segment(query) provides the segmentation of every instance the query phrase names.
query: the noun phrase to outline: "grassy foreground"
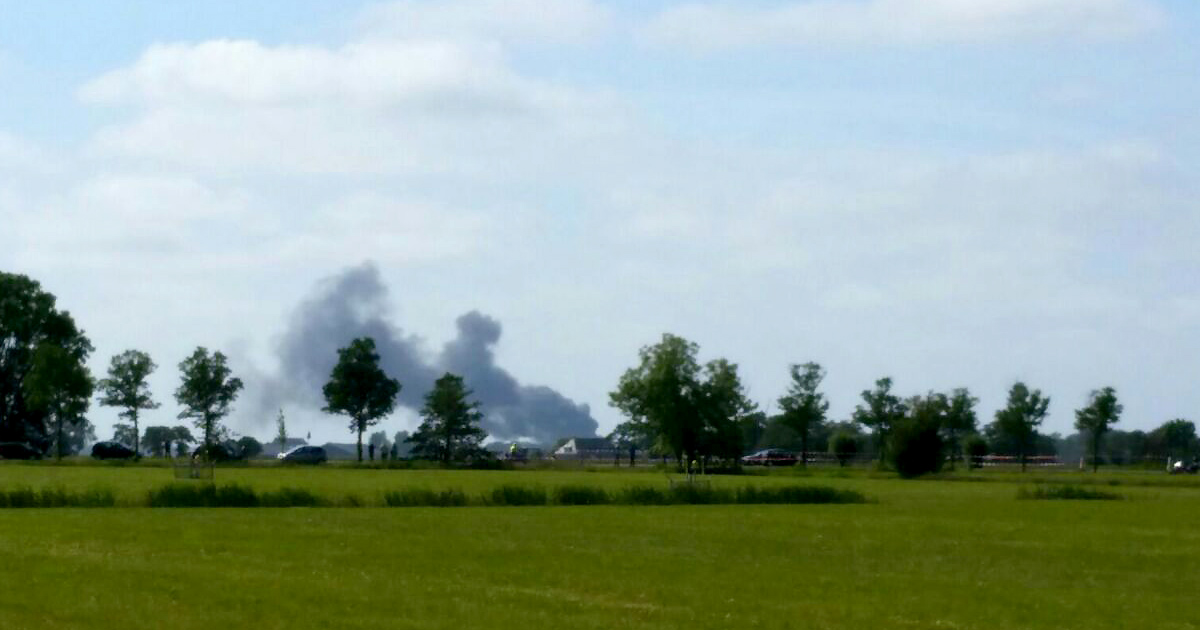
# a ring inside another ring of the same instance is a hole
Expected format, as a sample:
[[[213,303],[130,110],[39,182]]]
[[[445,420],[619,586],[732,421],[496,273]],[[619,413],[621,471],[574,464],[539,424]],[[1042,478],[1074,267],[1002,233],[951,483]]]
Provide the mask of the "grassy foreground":
[[[1116,487],[1123,501],[1017,500],[1019,484],[833,477],[814,479],[816,483],[854,488],[879,500],[862,505],[464,508],[48,509],[0,510],[0,627],[5,628],[699,628],[1197,628],[1196,594],[1200,592],[1200,491],[1193,487]],[[384,486],[423,484],[479,489],[503,482],[575,482],[620,484],[645,474],[433,472],[393,471]],[[300,471],[320,487],[326,474],[365,493],[378,480],[362,471]],[[271,488],[278,480],[257,478],[238,481]]]

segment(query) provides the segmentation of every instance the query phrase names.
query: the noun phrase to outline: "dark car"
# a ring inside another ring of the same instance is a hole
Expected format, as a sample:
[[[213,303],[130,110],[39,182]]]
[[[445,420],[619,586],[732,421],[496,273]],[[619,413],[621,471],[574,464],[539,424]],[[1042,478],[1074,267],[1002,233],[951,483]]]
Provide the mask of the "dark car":
[[[798,458],[794,453],[781,449],[766,449],[741,458],[742,464],[749,465],[778,466],[789,466],[794,465],[798,462]]]
[[[97,442],[92,448],[91,455],[94,458],[103,460],[112,459],[130,459],[135,456],[135,452],[127,446],[114,441]]]
[[[21,460],[40,459],[41,453],[29,445],[24,443],[12,442],[2,442],[0,445],[0,459]]]
[[[298,446],[290,450],[280,454],[276,457],[282,461],[288,463],[321,464],[327,461],[327,455],[324,448],[317,446]]]

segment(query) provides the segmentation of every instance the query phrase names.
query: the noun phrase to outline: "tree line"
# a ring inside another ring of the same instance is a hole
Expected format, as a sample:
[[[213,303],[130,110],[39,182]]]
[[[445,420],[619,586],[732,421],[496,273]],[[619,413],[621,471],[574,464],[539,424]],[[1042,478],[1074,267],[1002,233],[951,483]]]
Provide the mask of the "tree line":
[[[106,377],[95,380],[85,364],[95,348],[67,311],[56,309],[56,298],[27,276],[0,272],[0,442],[18,442],[59,458],[78,451],[96,436],[86,416],[94,396],[101,405],[119,409],[115,436],[140,455],[144,439],[154,454],[186,453],[187,444],[201,443],[195,454],[212,459],[233,434],[222,424],[245,384],[232,374],[226,355],[200,347],[178,364],[180,383],[174,393],[181,420],[189,420],[198,434],[195,438],[187,426],[155,426],[139,431],[144,412],[160,408],[149,389],[148,380],[158,367],[149,354],[133,348],[112,357]],[[338,351],[337,363],[322,391],[326,404],[322,411],[349,417],[349,428],[357,437],[358,460],[362,461],[364,432],[393,410],[401,385],[382,371],[373,339],[360,337]],[[405,438],[414,456],[450,463],[482,456],[483,429],[479,425],[483,415],[460,376],[448,372],[436,381],[421,411],[422,423],[416,432]],[[261,446],[255,439],[242,438],[241,451]],[[278,423],[281,445],[287,443],[282,411]]]
[[[992,422],[980,427],[975,409],[979,400],[966,388],[903,397],[894,392],[892,379],[884,376],[863,392],[851,417],[837,422],[828,417],[829,401],[820,388],[827,372],[816,362],[791,365],[788,389],[777,399],[779,413],[768,417],[747,395],[736,364],[722,358],[700,364],[697,343],[666,333],[658,343],[640,348],[638,364],[623,373],[610,396],[610,404],[626,416],[609,437],[621,447],[671,457],[683,465],[735,465],[748,449],[778,445],[799,450],[803,467],[811,451],[830,451],[843,463],[862,451],[906,474],[918,474],[990,452],[1016,455],[1024,468],[1029,456],[1041,453],[1085,453],[1095,465],[1121,448],[1125,462],[1151,454],[1185,455],[1198,447],[1194,423],[1177,418],[1150,432],[1113,430],[1124,411],[1113,387],[1098,388],[1075,414],[1078,434],[1065,438],[1044,435],[1038,430],[1048,413],[1051,398],[1021,382],[1014,383]],[[159,408],[146,383],[158,366],[145,351],[129,350],[112,357],[106,377],[94,380],[85,364],[94,347],[69,314],[56,308],[55,297],[27,276],[0,272],[0,441],[25,443],[58,457],[76,452],[95,435],[85,416],[94,396],[100,405],[118,408],[117,438],[141,453],[143,439],[154,454],[186,453],[186,445],[199,442],[199,453],[209,456],[232,435],[222,423],[245,384],[231,373],[226,355],[200,347],[178,364],[181,382],[174,393],[180,418],[192,426],[153,426],[139,432],[144,413]],[[445,373],[425,397],[419,429],[402,438],[413,456],[447,463],[483,457],[483,413],[460,375]],[[345,416],[363,460],[363,433],[393,411],[402,384],[383,372],[373,339],[363,337],[342,348],[322,393],[327,413]],[[387,444],[386,434],[375,434],[367,444],[371,452]],[[253,438],[243,438],[241,450],[262,449]],[[278,423],[281,447],[287,442],[282,410]]]

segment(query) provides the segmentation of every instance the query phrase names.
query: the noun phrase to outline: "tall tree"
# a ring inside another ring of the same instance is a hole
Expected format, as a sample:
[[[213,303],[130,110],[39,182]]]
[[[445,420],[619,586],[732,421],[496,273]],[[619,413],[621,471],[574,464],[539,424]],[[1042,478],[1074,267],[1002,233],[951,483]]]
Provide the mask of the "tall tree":
[[[1099,454],[1101,441],[1105,433],[1109,431],[1113,425],[1117,423],[1123,410],[1123,406],[1118,402],[1116,392],[1113,387],[1107,387],[1091,392],[1088,405],[1076,411],[1076,429],[1087,434],[1090,439],[1094,472],[1098,471]]]
[[[66,434],[64,430],[66,425],[77,425],[84,421],[83,415],[89,407],[95,384],[85,364],[69,350],[57,345],[42,345],[34,352],[28,377],[24,380],[25,398],[32,408],[41,410],[53,423],[53,442],[57,460],[61,460],[66,450]]]
[[[480,445],[487,434],[479,425],[483,417],[478,402],[467,400],[472,392],[465,386],[462,376],[446,373],[436,381],[425,399],[425,403],[421,411],[422,423],[413,435],[405,438],[412,446],[412,456],[440,461],[445,465],[480,455],[483,451]]]
[[[141,442],[147,445],[152,455],[158,457],[169,457],[171,454],[171,445],[175,439],[175,432],[173,428],[165,426],[147,426],[141,438]]]
[[[861,397],[865,404],[859,404],[853,414],[854,420],[872,430],[876,442],[880,464],[886,461],[887,444],[893,429],[904,417],[907,412],[907,407],[901,398],[891,393],[893,382],[889,376],[875,381],[875,389],[861,391]]]
[[[393,412],[396,397],[401,388],[400,382],[389,378],[379,366],[379,356],[375,350],[376,346],[372,337],[356,338],[346,347],[338,350],[339,359],[323,389],[326,405],[322,410],[328,413],[350,416],[350,430],[357,434],[357,457],[360,463],[363,459],[363,434],[367,428],[378,423],[380,418]]]
[[[133,448],[135,455],[140,455],[139,430],[139,414],[141,410],[153,410],[160,406],[151,396],[147,380],[149,376],[157,367],[148,354],[137,350],[127,350],[111,359],[107,378],[100,380],[99,385],[101,392],[100,405],[122,408],[118,415],[132,425]]]
[[[995,415],[996,428],[1003,434],[1011,438],[1017,446],[1022,472],[1026,470],[1027,456],[1037,434],[1037,430],[1048,413],[1049,397],[1044,397],[1040,390],[1031,390],[1022,382],[1016,382],[1010,390],[1006,407],[997,411]]]
[[[630,429],[651,438],[657,451],[674,455],[681,466],[707,456],[736,460],[742,452],[742,433],[741,420],[755,409],[755,405],[748,400],[735,365],[724,359],[713,360],[702,367],[696,359],[698,345],[674,335],[664,334],[659,344],[643,347],[639,352],[640,364],[622,374],[615,391],[610,393],[610,404],[626,414]]]
[[[281,407],[276,418],[277,432],[276,441],[279,445],[280,452],[282,453],[286,448],[288,437],[284,413]]]
[[[947,400],[948,405],[942,426],[942,431],[950,452],[950,460],[952,469],[961,452],[961,440],[962,436],[975,433],[977,429],[977,416],[974,408],[979,402],[978,398],[972,396],[967,388],[957,388],[952,391]]]
[[[781,409],[784,424],[795,431],[800,438],[801,444],[801,465],[806,468],[810,434],[825,422],[829,404],[825,396],[818,389],[826,374],[818,363],[811,362],[801,365],[790,365],[791,383],[786,394],[778,400]]]
[[[59,347],[82,365],[94,348],[67,312],[57,310],[55,297],[42,289],[39,283],[23,275],[0,272],[0,441],[26,442],[45,453],[51,441],[47,427],[48,411],[40,406],[29,404],[25,382],[32,370],[35,351],[40,347]]]
[[[1197,430],[1194,422],[1181,418],[1177,418],[1166,422],[1149,433],[1148,438],[1151,448],[1160,456],[1166,455],[1175,458],[1182,458],[1195,449],[1200,440],[1197,436]]]
[[[239,378],[233,377],[225,355],[218,351],[211,354],[205,347],[199,347],[178,365],[183,379],[175,394],[175,398],[182,409],[178,415],[179,419],[192,419],[197,429],[203,431],[203,445],[206,457],[222,434],[221,419],[231,411],[233,402],[244,385]]]

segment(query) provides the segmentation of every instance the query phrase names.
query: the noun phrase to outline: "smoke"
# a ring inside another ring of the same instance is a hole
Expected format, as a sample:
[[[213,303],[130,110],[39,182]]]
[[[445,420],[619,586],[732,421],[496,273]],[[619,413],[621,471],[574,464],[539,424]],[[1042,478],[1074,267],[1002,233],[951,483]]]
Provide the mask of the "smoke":
[[[402,383],[398,404],[418,412],[435,379],[446,371],[461,375],[485,415],[482,426],[494,438],[504,440],[524,438],[547,444],[561,437],[594,436],[598,426],[586,404],[578,404],[546,386],[523,385],[507,371],[496,365],[493,349],[502,335],[501,322],[475,310],[456,318],[457,334],[435,357],[424,351],[422,338],[408,334],[393,324],[385,287],[375,264],[366,263],[319,283],[315,294],[297,307],[277,348],[280,367],[278,377],[261,379],[260,404],[264,413],[288,403],[317,407],[324,405],[321,392],[337,359],[337,350],[358,337],[373,337],[385,372]]]

